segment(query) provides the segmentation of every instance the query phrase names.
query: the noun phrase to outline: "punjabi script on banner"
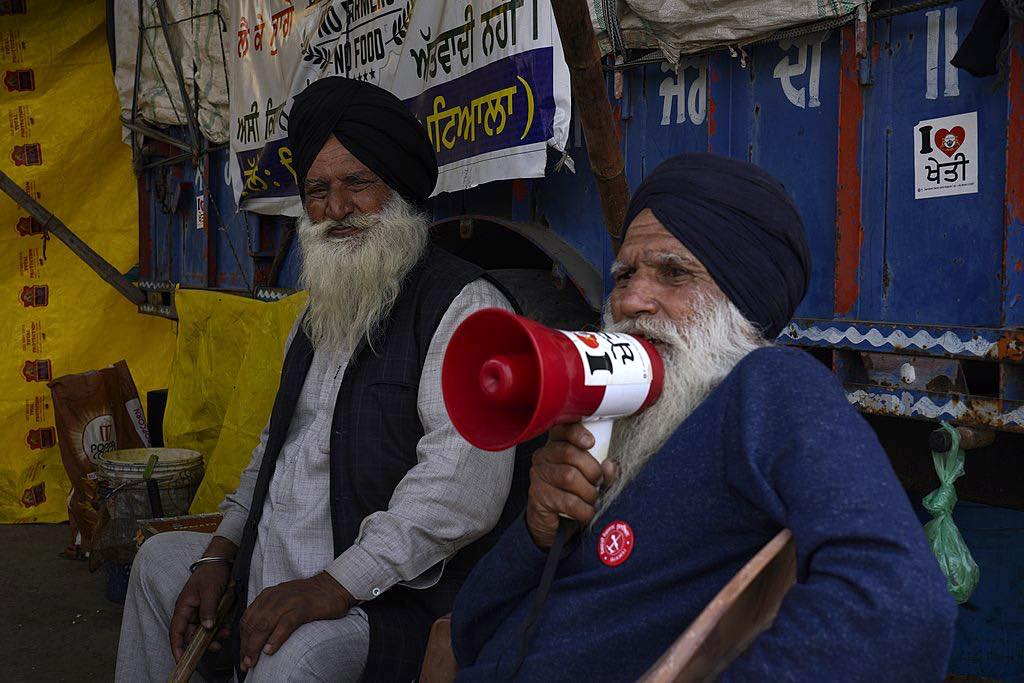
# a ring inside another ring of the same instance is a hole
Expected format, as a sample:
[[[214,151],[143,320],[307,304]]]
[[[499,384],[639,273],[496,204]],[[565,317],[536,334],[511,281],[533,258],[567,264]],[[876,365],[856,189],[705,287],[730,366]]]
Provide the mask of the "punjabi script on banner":
[[[259,212],[297,215],[300,211],[296,176],[287,139],[287,120],[291,99],[309,83],[323,77],[339,75],[375,83],[398,95],[421,120],[432,142],[441,169],[435,192],[457,191],[495,180],[543,176],[548,146],[563,150],[567,138],[570,102],[568,74],[548,0],[462,0],[455,2],[427,2],[423,0],[324,0],[302,8],[287,0],[234,0],[237,41],[231,60],[232,183],[242,208]]]

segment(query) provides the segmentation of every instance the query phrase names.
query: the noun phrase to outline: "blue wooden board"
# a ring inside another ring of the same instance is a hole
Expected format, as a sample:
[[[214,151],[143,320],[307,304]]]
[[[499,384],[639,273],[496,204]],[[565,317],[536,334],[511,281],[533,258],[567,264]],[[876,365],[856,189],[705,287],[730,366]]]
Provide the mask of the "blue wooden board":
[[[954,25],[961,36],[969,29],[980,2],[973,0],[873,23],[869,38],[881,48],[872,66],[873,84],[864,88],[865,116],[862,132],[862,177],[864,197],[864,250],[862,254],[860,296],[855,315],[862,319],[898,322],[919,321],[952,326],[999,326],[1003,235],[1003,198],[1005,186],[1006,86],[992,78],[978,79],[944,66],[953,55],[946,53],[947,34]],[[914,199],[914,126],[921,120],[977,111],[980,193],[920,200]],[[931,64],[936,83],[932,92],[928,93],[929,41],[936,45],[937,57]]]
[[[749,160],[763,167],[777,177],[791,193],[802,213],[811,253],[812,271],[810,289],[796,314],[810,317],[831,316],[833,307],[833,279],[835,252],[836,181],[839,49],[839,31],[831,31],[785,42],[786,50],[778,43],[768,44],[752,52],[749,66],[752,76],[749,85],[753,107],[745,112],[746,128],[749,132]],[[775,76],[788,71],[799,71],[800,64],[804,68],[799,74],[785,78]]]
[[[953,649],[948,669],[949,674],[977,676],[1010,682],[1024,682],[1024,589],[1024,533],[1024,512],[962,501],[954,508],[953,517],[980,571],[980,579],[975,591],[966,603],[959,608]],[[923,523],[932,518],[918,505],[918,516]],[[970,453],[965,465],[970,470]]]

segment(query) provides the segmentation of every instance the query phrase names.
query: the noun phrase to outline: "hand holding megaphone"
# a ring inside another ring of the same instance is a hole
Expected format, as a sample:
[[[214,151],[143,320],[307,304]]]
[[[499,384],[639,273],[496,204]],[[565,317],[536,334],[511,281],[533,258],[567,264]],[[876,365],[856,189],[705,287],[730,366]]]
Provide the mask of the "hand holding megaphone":
[[[663,361],[653,345],[645,339],[618,333],[590,332],[569,332],[551,329],[501,309],[491,308],[472,313],[453,333],[442,364],[442,387],[446,408],[454,426],[467,441],[483,450],[500,451],[534,438],[556,425],[582,421],[596,441],[589,453],[600,463],[607,457],[614,419],[643,411],[660,397],[664,374]],[[551,586],[564,543],[576,524],[561,512],[561,518],[549,547],[548,556],[530,611],[522,625],[521,640],[512,676],[518,671],[526,655],[531,632]]]
[[[475,447],[496,452],[529,440],[549,430],[554,425],[583,421],[596,440],[590,454],[601,463],[607,455],[614,419],[638,413],[653,404],[661,394],[664,372],[663,361],[655,348],[647,339],[619,333],[558,331],[495,307],[473,313],[456,329],[448,345],[442,365],[442,389],[448,414],[459,433]]]

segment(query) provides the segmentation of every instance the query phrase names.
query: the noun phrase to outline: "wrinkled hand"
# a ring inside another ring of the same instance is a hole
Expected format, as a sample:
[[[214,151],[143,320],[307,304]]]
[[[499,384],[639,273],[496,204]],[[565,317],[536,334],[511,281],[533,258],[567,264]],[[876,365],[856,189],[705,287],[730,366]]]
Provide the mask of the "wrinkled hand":
[[[273,655],[298,627],[311,621],[341,619],[356,602],[350,593],[325,571],[310,578],[285,582],[262,591],[246,610],[241,619],[240,667],[244,672],[256,665],[261,654]]]
[[[211,563],[198,566],[184,586],[175,604],[169,628],[170,644],[175,661],[179,661],[200,625],[208,629],[214,628],[218,604],[230,577],[230,567],[225,563]],[[230,630],[225,626],[219,629],[208,649],[217,653],[222,647],[220,641],[228,636]]]
[[[617,465],[609,459],[600,464],[587,452],[594,444],[594,436],[580,423],[556,426],[550,431],[548,443],[534,453],[530,475],[531,482],[525,516],[528,528],[536,545],[545,550],[551,547],[558,526],[560,512],[582,525],[586,525],[592,520],[601,484],[611,484],[617,475]]]

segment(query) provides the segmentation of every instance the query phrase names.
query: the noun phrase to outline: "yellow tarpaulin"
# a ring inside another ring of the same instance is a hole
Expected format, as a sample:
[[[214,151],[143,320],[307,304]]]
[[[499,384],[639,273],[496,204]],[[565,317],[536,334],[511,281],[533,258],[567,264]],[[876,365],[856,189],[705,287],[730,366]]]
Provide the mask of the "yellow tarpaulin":
[[[285,344],[289,332],[306,302],[306,293],[299,293],[272,304],[228,294],[196,290],[178,290],[175,299],[179,320],[179,330],[164,423],[164,437],[166,446],[195,449],[206,456],[206,474],[190,511],[194,513],[214,511],[226,493],[234,490],[268,419],[279,382]]]
[[[40,226],[4,194],[0,196],[0,378],[0,522],[52,522],[66,520],[66,503],[70,490],[55,443],[53,408],[46,381],[56,376],[99,368],[126,358],[144,402],[145,391],[165,387],[173,352],[174,326],[170,321],[143,315],[56,239],[44,244]],[[121,141],[118,100],[113,81],[105,31],[105,2],[27,2],[25,13],[0,16],[0,114],[7,125],[0,123],[0,168],[123,273],[138,261],[138,208],[129,150]]]

